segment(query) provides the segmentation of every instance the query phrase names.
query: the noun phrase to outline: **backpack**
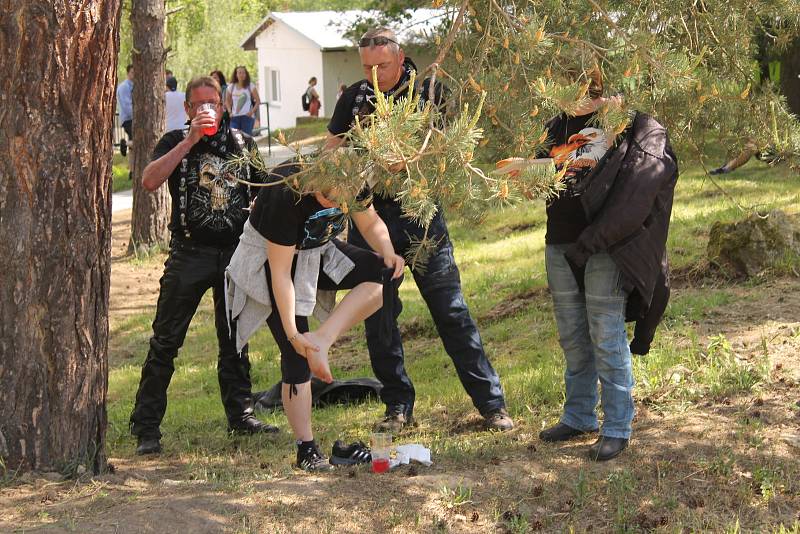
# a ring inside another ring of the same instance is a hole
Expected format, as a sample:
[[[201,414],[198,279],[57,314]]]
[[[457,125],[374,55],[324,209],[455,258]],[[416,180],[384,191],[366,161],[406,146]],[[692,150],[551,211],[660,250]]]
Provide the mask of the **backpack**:
[[[307,90],[302,94],[301,101],[303,111],[309,111],[311,98],[310,98],[308,90]]]

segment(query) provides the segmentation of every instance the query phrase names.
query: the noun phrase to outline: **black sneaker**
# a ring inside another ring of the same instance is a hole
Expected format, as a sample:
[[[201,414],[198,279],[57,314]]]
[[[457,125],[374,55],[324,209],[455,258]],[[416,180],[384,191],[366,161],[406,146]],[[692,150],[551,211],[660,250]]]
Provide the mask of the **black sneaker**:
[[[316,445],[312,447],[304,449],[298,449],[297,458],[297,467],[305,471],[312,472],[327,472],[333,470],[334,467],[325,456],[321,454]]]
[[[355,442],[345,448],[341,441],[337,440],[333,446],[332,455],[329,462],[334,465],[353,465],[367,463],[372,461],[370,449],[362,442]]]
[[[374,424],[374,431],[379,432],[389,432],[395,434],[400,432],[404,427],[414,426],[414,421],[413,417],[405,412],[402,406],[391,406],[387,408],[385,416]]]
[[[155,438],[143,437],[139,436],[137,439],[137,444],[136,455],[142,455],[155,454],[160,453],[162,449],[159,438]]]

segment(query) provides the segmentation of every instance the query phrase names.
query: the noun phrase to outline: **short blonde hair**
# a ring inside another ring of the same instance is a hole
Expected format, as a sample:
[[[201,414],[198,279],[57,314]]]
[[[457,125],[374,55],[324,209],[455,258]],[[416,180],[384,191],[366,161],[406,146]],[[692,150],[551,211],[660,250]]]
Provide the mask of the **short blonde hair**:
[[[396,33],[391,29],[387,27],[378,27],[367,30],[362,36],[361,39],[367,39],[380,36],[388,38],[395,42],[387,44],[395,54],[401,50]]]

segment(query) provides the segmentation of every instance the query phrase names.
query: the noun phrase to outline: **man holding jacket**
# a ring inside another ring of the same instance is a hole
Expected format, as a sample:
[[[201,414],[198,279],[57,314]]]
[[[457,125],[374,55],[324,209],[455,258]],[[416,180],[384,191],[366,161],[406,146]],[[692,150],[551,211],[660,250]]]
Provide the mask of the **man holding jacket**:
[[[678,168],[665,128],[649,115],[637,113],[626,131],[616,139],[607,138],[604,131],[594,126],[595,113],[604,103],[601,73],[596,70],[589,73],[591,102],[573,116],[559,115],[547,123],[551,141],[550,154],[558,168],[568,165],[564,178],[566,189],[548,205],[545,256],[547,274],[561,346],[566,359],[564,408],[559,423],[539,433],[542,440],[551,442],[564,441],[599,429],[596,405],[599,379],[604,419],[599,438],[588,450],[591,460],[604,461],[616,457],[628,446],[634,413],[631,353],[646,354],[669,297],[666,241]],[[625,328],[626,318],[637,322],[633,340],[629,345]]]

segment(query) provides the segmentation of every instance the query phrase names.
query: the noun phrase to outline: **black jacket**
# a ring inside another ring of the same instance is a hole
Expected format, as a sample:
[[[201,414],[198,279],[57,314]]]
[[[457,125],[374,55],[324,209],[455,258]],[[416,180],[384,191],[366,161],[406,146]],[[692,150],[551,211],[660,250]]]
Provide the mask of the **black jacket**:
[[[566,258],[575,273],[583,271],[589,256],[599,252],[607,252],[622,272],[629,295],[626,311],[626,321],[636,321],[631,351],[636,354],[647,354],[669,299],[669,271],[666,246],[674,189],[678,175],[677,159],[670,145],[666,129],[649,115],[638,112],[619,144],[607,153],[604,164],[588,182],[580,198],[589,223],[577,240],[567,251]]]

